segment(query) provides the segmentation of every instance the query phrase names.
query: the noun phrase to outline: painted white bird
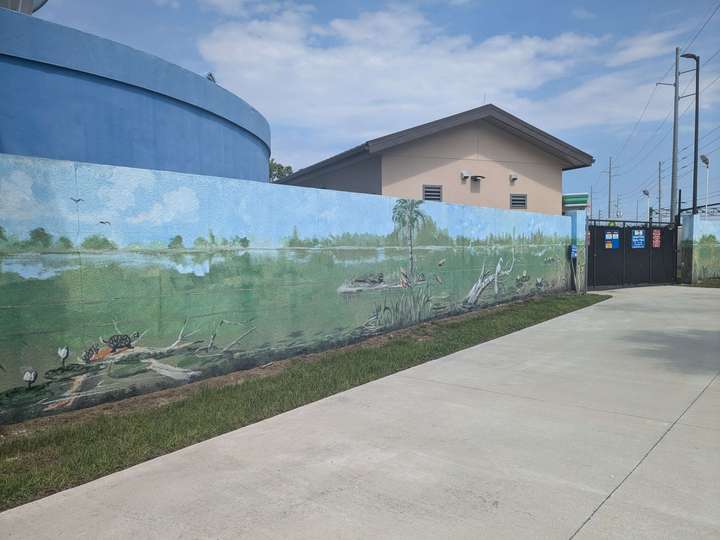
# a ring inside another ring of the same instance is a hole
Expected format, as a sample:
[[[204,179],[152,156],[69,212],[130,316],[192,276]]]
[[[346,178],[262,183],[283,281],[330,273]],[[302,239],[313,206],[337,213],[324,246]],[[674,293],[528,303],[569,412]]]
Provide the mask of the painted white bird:
[[[69,356],[70,350],[68,346],[64,346],[60,348],[58,348],[57,353],[61,361],[62,366],[64,369],[65,365],[65,362]]]
[[[37,371],[33,368],[27,368],[23,375],[23,381],[27,383],[27,389],[30,389],[31,385],[37,380],[38,375]]]

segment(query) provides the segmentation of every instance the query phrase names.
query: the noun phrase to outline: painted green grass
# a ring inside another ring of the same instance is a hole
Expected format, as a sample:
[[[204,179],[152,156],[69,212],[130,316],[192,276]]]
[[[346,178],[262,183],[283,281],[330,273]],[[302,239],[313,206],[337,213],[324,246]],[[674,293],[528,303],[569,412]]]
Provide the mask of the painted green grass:
[[[707,279],[701,282],[700,282],[693,284],[694,287],[709,288],[720,288],[720,278],[710,278],[712,279]]]
[[[91,480],[337,393],[476,344],[507,334],[603,300],[608,296],[592,295],[557,295],[539,298],[480,312],[475,316],[418,326],[380,345],[330,351],[320,354],[316,362],[298,363],[273,376],[248,380],[239,385],[200,391],[183,400],[161,408],[137,412],[122,416],[105,416],[86,423],[50,429],[0,444],[0,509],[6,509]]]

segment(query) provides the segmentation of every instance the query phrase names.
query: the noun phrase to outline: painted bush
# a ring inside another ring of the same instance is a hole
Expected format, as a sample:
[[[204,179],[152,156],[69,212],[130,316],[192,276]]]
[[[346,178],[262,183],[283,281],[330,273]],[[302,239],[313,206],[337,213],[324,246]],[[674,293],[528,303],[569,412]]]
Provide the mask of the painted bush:
[[[683,219],[683,224],[681,245],[683,264],[682,263],[683,281],[696,283],[711,279],[720,279],[720,218],[687,215]]]
[[[270,362],[278,358],[351,342],[377,333],[439,317],[542,292],[567,289],[571,274],[566,254],[571,232],[571,218],[266,184],[211,177],[0,155],[0,423],[86,406]]]

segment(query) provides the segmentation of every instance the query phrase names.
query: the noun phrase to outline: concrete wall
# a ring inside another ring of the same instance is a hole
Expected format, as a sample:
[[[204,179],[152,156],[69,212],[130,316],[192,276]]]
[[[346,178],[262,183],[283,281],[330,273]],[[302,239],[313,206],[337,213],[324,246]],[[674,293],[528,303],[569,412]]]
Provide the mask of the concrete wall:
[[[683,281],[687,283],[701,283],[710,279],[720,279],[720,218],[708,217],[697,215],[684,215],[682,221],[680,248],[681,252],[681,273]]]
[[[344,162],[338,166],[331,167],[293,185],[311,187],[359,193],[376,194],[381,194],[381,156],[366,157],[359,160]]]
[[[443,185],[443,200],[448,202],[509,209],[511,193],[528,194],[528,211],[559,215],[562,211],[562,163],[535,146],[509,134],[501,129],[484,122],[462,126],[391,149],[383,154],[382,165],[382,195],[422,198],[422,188],[424,184]],[[478,183],[469,181],[463,184],[460,179],[461,171],[486,177]],[[511,174],[518,175],[518,180],[512,185],[509,179]]]
[[[261,114],[241,99],[204,78],[160,59],[114,42],[18,13],[0,8],[0,152],[25,155],[267,181],[270,146],[270,126]]]
[[[0,365],[0,423],[58,412],[262,364],[273,359],[343,344],[434,317],[450,315],[540,293],[567,289],[571,279],[566,249],[573,240],[573,220],[569,217],[427,202],[223,178],[0,154]],[[31,367],[40,374],[37,383],[27,391],[21,377]],[[71,350],[64,367],[56,352],[65,346]],[[417,216],[411,233],[403,216]]]

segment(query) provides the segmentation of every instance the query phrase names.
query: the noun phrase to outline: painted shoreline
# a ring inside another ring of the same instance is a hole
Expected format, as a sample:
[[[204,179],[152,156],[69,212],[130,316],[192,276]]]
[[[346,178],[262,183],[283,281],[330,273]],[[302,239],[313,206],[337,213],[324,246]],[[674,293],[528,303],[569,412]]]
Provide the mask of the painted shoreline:
[[[567,289],[571,280],[567,246],[574,241],[580,254],[579,272],[584,270],[584,237],[571,239],[585,224],[565,217],[264,184],[211,177],[0,155],[0,366],[0,423],[70,410],[257,366],[277,359],[341,346],[395,329],[504,302]]]

